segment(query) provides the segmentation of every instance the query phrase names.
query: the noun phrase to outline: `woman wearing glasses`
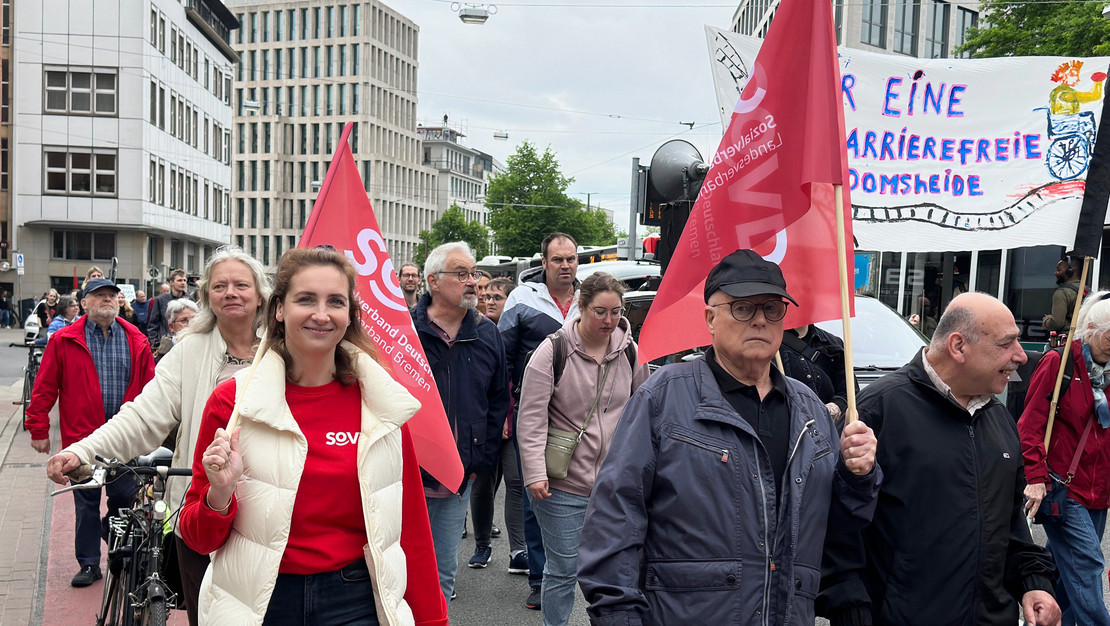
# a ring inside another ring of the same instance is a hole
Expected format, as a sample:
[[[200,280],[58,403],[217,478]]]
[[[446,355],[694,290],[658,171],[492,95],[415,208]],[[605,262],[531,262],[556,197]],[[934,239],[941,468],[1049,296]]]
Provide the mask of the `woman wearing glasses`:
[[[628,320],[623,317],[623,283],[609,274],[598,272],[581,282],[578,305],[582,315],[567,322],[557,333],[537,347],[524,371],[517,427],[523,475],[542,534],[547,557],[541,592],[541,604],[545,626],[567,624],[572,611],[576,578],[577,546],[592,488],[624,406],[649,373],[646,365],[636,365],[636,350]]]

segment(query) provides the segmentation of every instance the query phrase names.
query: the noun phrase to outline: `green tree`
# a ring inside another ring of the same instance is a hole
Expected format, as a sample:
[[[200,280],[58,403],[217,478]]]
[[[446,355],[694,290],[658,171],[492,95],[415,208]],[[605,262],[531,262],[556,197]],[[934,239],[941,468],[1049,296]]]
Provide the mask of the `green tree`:
[[[506,171],[491,177],[486,199],[490,212],[489,224],[500,254],[512,256],[530,256],[539,251],[543,239],[552,232],[564,232],[573,236],[580,245],[605,245],[615,243],[616,238],[613,227],[602,210],[587,210],[580,201],[567,196],[566,189],[574,181],[561,173],[557,159],[549,146],[541,155],[532,143],[526,141],[519,145],[515,153],[508,157]]]
[[[474,250],[475,256],[479,260],[489,253],[489,232],[486,227],[474,220],[466,220],[463,210],[457,204],[453,204],[443,215],[432,224],[431,230],[422,230],[419,234],[420,244],[414,254],[413,262],[422,268],[428,253],[433,249],[441,244],[456,241],[464,241]]]
[[[1082,57],[1110,55],[1110,22],[1100,17],[1104,3],[1082,2],[1061,2],[1053,0],[985,0],[981,4],[980,27],[969,29],[965,43],[955,52],[970,52],[973,57],[1030,56],[1059,56]]]

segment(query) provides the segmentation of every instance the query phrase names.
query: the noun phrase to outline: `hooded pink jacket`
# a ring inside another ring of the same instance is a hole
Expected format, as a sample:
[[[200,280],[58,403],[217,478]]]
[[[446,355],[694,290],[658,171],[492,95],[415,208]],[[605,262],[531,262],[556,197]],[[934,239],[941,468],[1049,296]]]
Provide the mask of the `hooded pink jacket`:
[[[624,351],[633,342],[627,318],[622,318],[611,336],[606,357],[601,365],[587,354],[582,346],[576,318],[567,321],[562,328],[569,341],[564,369],[557,388],[553,384],[553,349],[551,341],[545,339],[535,350],[525,369],[516,432],[519,446],[525,486],[548,479],[544,457],[548,427],[575,432],[581,428],[593,403],[606,364],[612,362],[597,409],[574,452],[566,479],[549,481],[549,487],[581,496],[589,496],[624,407],[634,391],[649,377],[649,370],[646,364],[631,368]]]

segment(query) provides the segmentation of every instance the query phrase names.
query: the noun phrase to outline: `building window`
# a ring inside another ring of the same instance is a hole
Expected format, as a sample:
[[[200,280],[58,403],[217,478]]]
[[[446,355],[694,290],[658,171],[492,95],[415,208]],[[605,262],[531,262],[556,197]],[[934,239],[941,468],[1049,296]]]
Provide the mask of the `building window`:
[[[116,116],[117,84],[116,70],[79,71],[59,69],[47,69],[45,79],[44,113],[87,114],[109,116]]]
[[[11,19],[11,0],[3,0],[2,5],[2,44],[6,46],[10,45]]]
[[[117,172],[117,156],[115,151],[100,150],[87,152],[83,151],[48,148],[44,150],[45,181],[44,186],[44,193],[51,194],[103,196],[115,196],[117,192],[116,186]]]
[[[109,260],[116,256],[116,234],[112,232],[68,231],[52,231],[52,257],[56,259],[73,260]]]
[[[917,49],[917,35],[919,20],[920,7],[917,0],[897,0],[896,6],[893,48],[894,52],[915,56]]]
[[[958,49],[965,43],[968,30],[977,26],[978,20],[978,13],[974,11],[957,6],[957,11],[956,26],[954,42],[954,48]],[[957,55],[961,58],[970,58],[970,53],[966,52],[962,52]]]
[[[926,53],[927,58],[947,58],[949,54],[948,39],[951,6],[946,2],[938,0],[930,0],[929,9],[929,33],[927,38]]]
[[[0,140],[0,191],[5,191],[9,190],[9,160],[10,154],[8,137]]]
[[[10,76],[10,64],[9,60],[5,58],[0,63],[0,122],[5,123],[9,123],[10,119],[10,108],[11,103],[10,95],[11,91]]]
[[[862,5],[861,43],[881,48],[885,47],[887,6],[887,0],[863,0]]]

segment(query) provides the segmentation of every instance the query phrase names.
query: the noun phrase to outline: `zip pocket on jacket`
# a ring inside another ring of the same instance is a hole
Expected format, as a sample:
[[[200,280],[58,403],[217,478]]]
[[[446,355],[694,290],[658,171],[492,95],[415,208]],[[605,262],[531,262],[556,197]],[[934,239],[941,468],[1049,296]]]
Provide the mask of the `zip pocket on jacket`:
[[[683,442],[713,453],[720,456],[720,461],[727,463],[729,458],[729,452],[727,448],[716,447],[709,443],[703,442],[688,436],[678,433],[672,431],[669,435],[674,440]]]

